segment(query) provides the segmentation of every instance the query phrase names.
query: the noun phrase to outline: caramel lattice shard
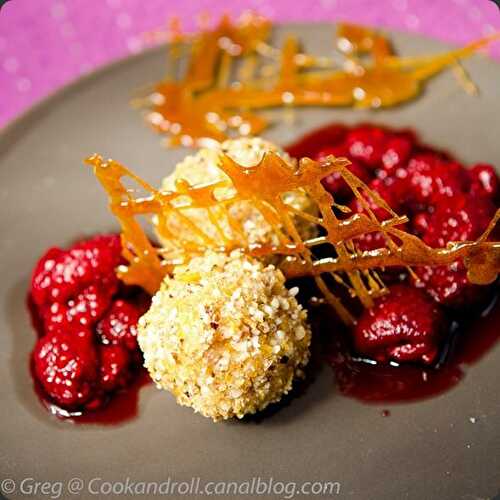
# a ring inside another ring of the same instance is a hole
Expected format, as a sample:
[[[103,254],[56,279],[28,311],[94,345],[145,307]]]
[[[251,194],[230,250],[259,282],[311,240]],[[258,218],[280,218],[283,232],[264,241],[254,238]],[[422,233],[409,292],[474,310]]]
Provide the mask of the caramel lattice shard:
[[[150,111],[146,118],[157,131],[168,136],[171,144],[201,145],[206,138],[221,141],[232,135],[257,135],[269,125],[269,120],[257,112],[269,108],[303,106],[351,106],[363,108],[376,108],[392,106],[408,101],[420,93],[424,82],[447,67],[452,67],[466,90],[473,93],[476,89],[459,62],[499,37],[498,33],[472,43],[463,48],[432,56],[400,57],[395,55],[387,38],[371,29],[345,24],[339,25],[336,42],[338,56],[335,60],[301,52],[298,39],[294,36],[288,36],[279,50],[267,44],[271,29],[271,22],[257,15],[247,14],[234,22],[225,16],[213,30],[207,29],[191,36],[181,34],[177,26],[169,50],[171,67],[166,79],[154,85],[152,92],[139,103]],[[186,68],[181,68],[180,60],[185,53],[188,61]]]
[[[446,248],[436,249],[430,247],[417,237],[398,228],[407,219],[394,213],[384,200],[348,170],[349,160],[331,156],[317,162],[304,157],[297,165],[285,162],[277,153],[269,152],[254,167],[242,167],[227,155],[221,154],[219,166],[228,178],[217,182],[201,185],[191,185],[186,181],[178,179],[175,190],[165,191],[157,190],[114,160],[105,161],[97,155],[87,159],[109,196],[111,209],[121,224],[124,255],[129,264],[118,269],[120,276],[126,283],[140,285],[151,293],[157,292],[164,275],[171,273],[176,265],[185,263],[209,249],[228,253],[237,249],[256,257],[281,256],[280,266],[287,277],[312,276],[322,294],[346,323],[353,320],[352,315],[333,291],[334,284],[341,284],[366,307],[371,307],[374,298],[387,292],[378,271],[391,266],[447,265],[461,258],[467,268],[470,281],[477,284],[488,284],[495,280],[500,269],[500,242],[487,241],[500,217],[499,209],[485,233],[475,242],[450,242]],[[249,242],[242,227],[231,218],[229,206],[241,200],[251,204],[275,231],[277,244],[258,244]],[[334,198],[322,187],[321,178],[338,171],[365,208],[366,214],[352,214],[347,207],[336,204]],[[317,217],[284,202],[284,194],[303,189],[317,206]],[[385,248],[361,252],[354,241],[363,234],[378,231],[385,235]],[[140,214],[155,218],[155,229],[162,241],[171,243],[157,249],[151,242],[137,219]],[[307,239],[302,238],[297,228],[297,217],[317,227],[319,236]],[[387,220],[379,221],[365,200],[369,197],[391,215]],[[124,187],[124,178],[135,181],[149,196],[135,198],[132,191]],[[203,226],[188,216],[188,208],[207,211]],[[181,239],[170,226],[172,213],[186,226]],[[213,225],[213,231],[206,231],[207,221]],[[222,219],[226,230],[220,230]]]

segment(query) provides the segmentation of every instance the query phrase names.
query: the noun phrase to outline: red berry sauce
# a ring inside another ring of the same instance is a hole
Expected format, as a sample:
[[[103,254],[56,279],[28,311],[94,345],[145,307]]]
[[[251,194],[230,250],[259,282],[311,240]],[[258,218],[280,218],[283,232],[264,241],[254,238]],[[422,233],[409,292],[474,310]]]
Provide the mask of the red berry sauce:
[[[137,390],[147,379],[142,363],[142,356],[136,341],[138,319],[147,309],[150,300],[141,290],[123,285],[118,279],[115,270],[122,261],[119,235],[99,235],[87,240],[78,242],[67,249],[51,248],[39,260],[33,272],[29,297],[29,306],[38,336],[31,358],[31,368],[37,393],[50,412],[61,418],[68,417],[76,421],[112,423],[127,419],[135,414],[137,405]]]
[[[475,362],[499,339],[500,333],[495,326],[500,319],[500,308],[496,303],[498,284],[488,287],[469,285],[463,263],[457,262],[450,266],[416,268],[417,281],[403,269],[385,271],[383,276],[392,293],[377,300],[372,309],[361,311],[356,326],[349,330],[335,321],[330,310],[321,309],[312,315],[315,326],[328,345],[328,358],[333,368],[340,391],[344,394],[364,401],[380,403],[422,398],[441,393],[456,384],[464,375],[463,364]],[[348,168],[386,201],[396,213],[407,215],[410,221],[401,228],[419,236],[431,247],[444,247],[448,241],[473,240],[482,234],[500,204],[499,179],[493,166],[481,163],[467,169],[448,154],[420,143],[413,132],[406,130],[396,130],[365,124],[351,128],[334,124],[310,133],[286,149],[293,157],[321,158],[329,154],[347,157],[353,164]],[[346,204],[355,212],[361,212],[363,207],[340,178],[329,176],[322,181],[338,202]],[[358,239],[357,244],[363,251],[386,246],[382,235],[373,232]],[[380,221],[389,217],[383,208],[372,206]]]

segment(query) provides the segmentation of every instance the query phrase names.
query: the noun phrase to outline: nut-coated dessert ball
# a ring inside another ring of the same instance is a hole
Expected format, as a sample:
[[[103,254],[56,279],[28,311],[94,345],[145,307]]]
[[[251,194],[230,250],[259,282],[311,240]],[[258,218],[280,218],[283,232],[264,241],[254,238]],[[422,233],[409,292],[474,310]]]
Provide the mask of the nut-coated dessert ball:
[[[303,376],[303,368],[308,363],[311,335],[306,312],[298,303],[295,296],[299,289],[286,289],[284,275],[272,265],[267,265],[236,251],[228,255],[221,253],[208,253],[176,268],[173,277],[167,277],[153,299],[151,309],[139,320],[138,341],[144,354],[145,364],[157,387],[172,392],[180,404],[190,407],[215,421],[254,413],[277,401],[291,389],[294,378]]]

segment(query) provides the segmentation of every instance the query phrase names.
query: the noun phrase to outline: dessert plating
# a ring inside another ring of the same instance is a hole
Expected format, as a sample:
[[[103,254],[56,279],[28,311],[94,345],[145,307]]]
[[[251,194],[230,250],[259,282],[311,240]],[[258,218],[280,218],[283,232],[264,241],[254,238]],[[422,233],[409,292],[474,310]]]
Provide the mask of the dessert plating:
[[[396,57],[387,38],[371,29],[339,24],[337,35],[338,60],[303,53],[295,36],[288,37],[280,50],[267,44],[272,24],[257,15],[246,15],[233,24],[226,16],[215,28],[187,38],[176,28],[171,35],[170,60],[176,74],[157,84],[141,105],[149,109],[147,120],[172,143],[203,147],[180,163],[157,190],[116,162],[95,156],[87,160],[110,197],[110,206],[122,227],[121,244],[116,236],[96,237],[64,249],[52,248],[41,258],[33,273],[31,299],[40,334],[32,356],[33,373],[47,406],[63,417],[101,408],[136,380],[143,360],[157,386],[172,392],[179,402],[216,421],[258,412],[288,393],[309,360],[311,333],[305,309],[295,300],[299,288],[286,289],[287,278],[312,278],[325,301],[349,329],[348,348],[333,361],[340,387],[352,387],[351,354],[387,368],[396,364],[437,366],[450,325],[461,321],[457,306],[473,305],[475,314],[494,289],[500,267],[500,248],[495,230],[500,217],[498,178],[492,166],[479,164],[468,172],[449,156],[418,145],[412,134],[392,132],[379,127],[328,128],[310,136],[287,152],[260,138],[224,139],[260,133],[270,122],[257,112],[270,107],[290,108],[307,105],[377,108],[405,102],[419,94],[423,83],[446,67],[452,67],[465,89],[473,94],[476,89],[458,62],[499,37],[499,33],[437,57]],[[160,244],[151,241],[136,219],[140,215],[149,216]],[[124,186],[123,177],[129,177],[150,195],[143,198]],[[189,59],[185,73],[176,64],[188,41]],[[147,313],[148,298],[133,285],[137,285],[154,297]],[[337,326],[332,339],[339,344],[341,328]]]
[[[259,411],[288,392],[308,361],[311,332],[304,309],[294,299],[298,289],[286,290],[287,277],[312,276],[327,301],[351,328],[348,350],[383,365],[413,363],[434,366],[446,341],[452,305],[476,301],[491,288],[477,285],[493,284],[499,268],[499,244],[494,239],[499,194],[497,177],[492,166],[479,164],[468,171],[448,156],[417,144],[413,135],[364,125],[350,130],[335,125],[317,133],[289,149],[290,156],[272,144],[259,139],[230,140],[214,150],[205,149],[181,163],[158,191],[117,163],[94,157],[89,160],[110,196],[111,207],[122,226],[122,247],[115,238],[79,243],[67,251],[53,248],[39,262],[33,276],[32,295],[44,327],[33,355],[34,373],[47,398],[70,416],[101,407],[130,384],[138,361],[136,326],[140,312],[114,273],[115,266],[128,285],[140,285],[154,296],[150,310],[139,320],[138,338],[146,366],[157,386],[172,391],[178,401],[217,421]],[[156,247],[148,238],[134,216],[150,213],[162,246]],[[254,238],[243,217],[229,211],[237,203],[264,229],[265,239]],[[337,360],[350,358],[350,351],[335,358],[338,382],[351,388],[349,372]],[[137,199],[121,182],[128,175],[152,196]],[[177,217],[177,231],[165,224],[171,216]],[[296,162],[292,156],[316,158]],[[279,255],[276,266],[265,264]],[[366,308],[353,307],[357,298]],[[400,217],[393,209],[409,214]],[[302,231],[300,220],[309,227]]]

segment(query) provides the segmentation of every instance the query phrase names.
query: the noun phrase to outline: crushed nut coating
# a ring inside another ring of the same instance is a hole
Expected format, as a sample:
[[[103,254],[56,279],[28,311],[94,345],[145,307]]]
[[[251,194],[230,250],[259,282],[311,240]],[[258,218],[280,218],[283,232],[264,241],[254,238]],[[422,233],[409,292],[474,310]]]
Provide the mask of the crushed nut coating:
[[[266,266],[261,262],[236,251],[228,255],[211,252],[191,260],[188,265],[176,267],[173,278],[166,277],[161,288],[153,298],[152,306],[139,322],[138,341],[144,354],[145,364],[158,388],[170,390],[181,405],[189,406],[214,421],[243,416],[263,409],[290,391],[294,378],[303,376],[303,369],[308,362],[311,332],[307,322],[307,313],[296,301],[297,287],[287,290],[283,274],[272,265]]]

